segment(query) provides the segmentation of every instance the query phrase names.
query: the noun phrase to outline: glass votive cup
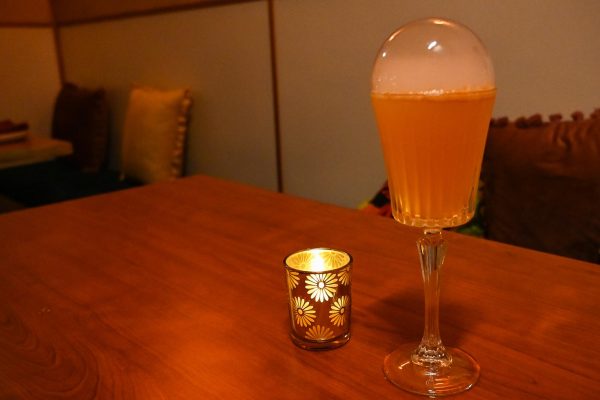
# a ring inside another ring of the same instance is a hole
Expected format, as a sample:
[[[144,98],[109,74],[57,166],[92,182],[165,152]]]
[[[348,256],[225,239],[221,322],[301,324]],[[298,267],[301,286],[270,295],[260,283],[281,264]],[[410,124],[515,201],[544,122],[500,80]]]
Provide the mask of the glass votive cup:
[[[325,248],[312,248],[294,252],[284,259],[285,272],[288,291],[288,297],[290,321],[290,338],[295,345],[308,350],[321,350],[337,348],[347,343],[350,338],[352,257],[348,253],[341,250]]]

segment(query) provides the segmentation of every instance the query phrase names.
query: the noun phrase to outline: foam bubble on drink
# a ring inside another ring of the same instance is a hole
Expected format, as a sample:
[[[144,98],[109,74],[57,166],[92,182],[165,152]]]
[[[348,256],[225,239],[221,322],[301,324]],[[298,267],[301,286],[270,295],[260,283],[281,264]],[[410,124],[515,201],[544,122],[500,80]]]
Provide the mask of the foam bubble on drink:
[[[418,93],[433,95],[454,92],[487,90],[495,87],[493,66],[489,55],[484,45],[474,33],[464,26],[454,22],[437,18],[431,18],[412,22],[400,28],[387,39],[378,53],[373,70],[372,81],[372,93],[390,93],[395,94]]]

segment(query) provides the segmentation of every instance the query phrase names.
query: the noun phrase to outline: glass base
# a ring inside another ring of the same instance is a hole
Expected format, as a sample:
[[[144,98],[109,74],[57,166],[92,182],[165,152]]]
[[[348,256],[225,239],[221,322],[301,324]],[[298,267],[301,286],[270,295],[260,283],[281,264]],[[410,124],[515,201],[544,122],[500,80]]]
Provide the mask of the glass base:
[[[426,366],[422,366],[412,363],[411,358],[419,343],[404,344],[384,358],[384,374],[389,381],[398,387],[409,392],[434,397],[450,395],[462,392],[471,388],[478,380],[480,373],[480,368],[476,361],[467,353],[459,349],[446,347],[446,351],[452,358],[451,366],[436,369]]]
[[[294,344],[299,347],[306,350],[329,350],[334,349],[340,347],[344,345],[349,341],[350,337],[350,332],[344,334],[337,337],[333,339],[320,341],[315,341],[302,338],[297,336],[292,332],[291,332],[289,336]]]

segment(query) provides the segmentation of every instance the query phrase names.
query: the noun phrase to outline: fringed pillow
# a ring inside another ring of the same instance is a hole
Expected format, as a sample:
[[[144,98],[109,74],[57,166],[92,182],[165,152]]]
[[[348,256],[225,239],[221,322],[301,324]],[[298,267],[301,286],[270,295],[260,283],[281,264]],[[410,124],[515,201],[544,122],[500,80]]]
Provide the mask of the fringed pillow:
[[[183,172],[184,147],[187,130],[189,109],[191,105],[190,91],[186,89],[164,90],[141,86],[134,86],[131,91],[123,131],[121,159],[121,171],[124,177],[144,183],[151,183],[166,180],[174,179],[181,176]]]

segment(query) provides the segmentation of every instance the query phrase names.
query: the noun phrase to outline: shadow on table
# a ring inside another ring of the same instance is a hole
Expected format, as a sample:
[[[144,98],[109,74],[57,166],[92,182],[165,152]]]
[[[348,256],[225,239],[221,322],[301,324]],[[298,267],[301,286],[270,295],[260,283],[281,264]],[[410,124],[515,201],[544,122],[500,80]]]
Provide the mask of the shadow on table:
[[[424,320],[424,296],[422,288],[404,288],[404,289],[387,297],[383,297],[373,303],[367,308],[376,327],[388,333],[392,341],[397,344],[420,341],[423,334]],[[482,314],[473,304],[466,301],[459,301],[455,299],[444,297],[442,287],[442,296],[440,308],[440,334],[445,345],[455,347],[461,345],[465,332],[470,331],[475,327]]]

